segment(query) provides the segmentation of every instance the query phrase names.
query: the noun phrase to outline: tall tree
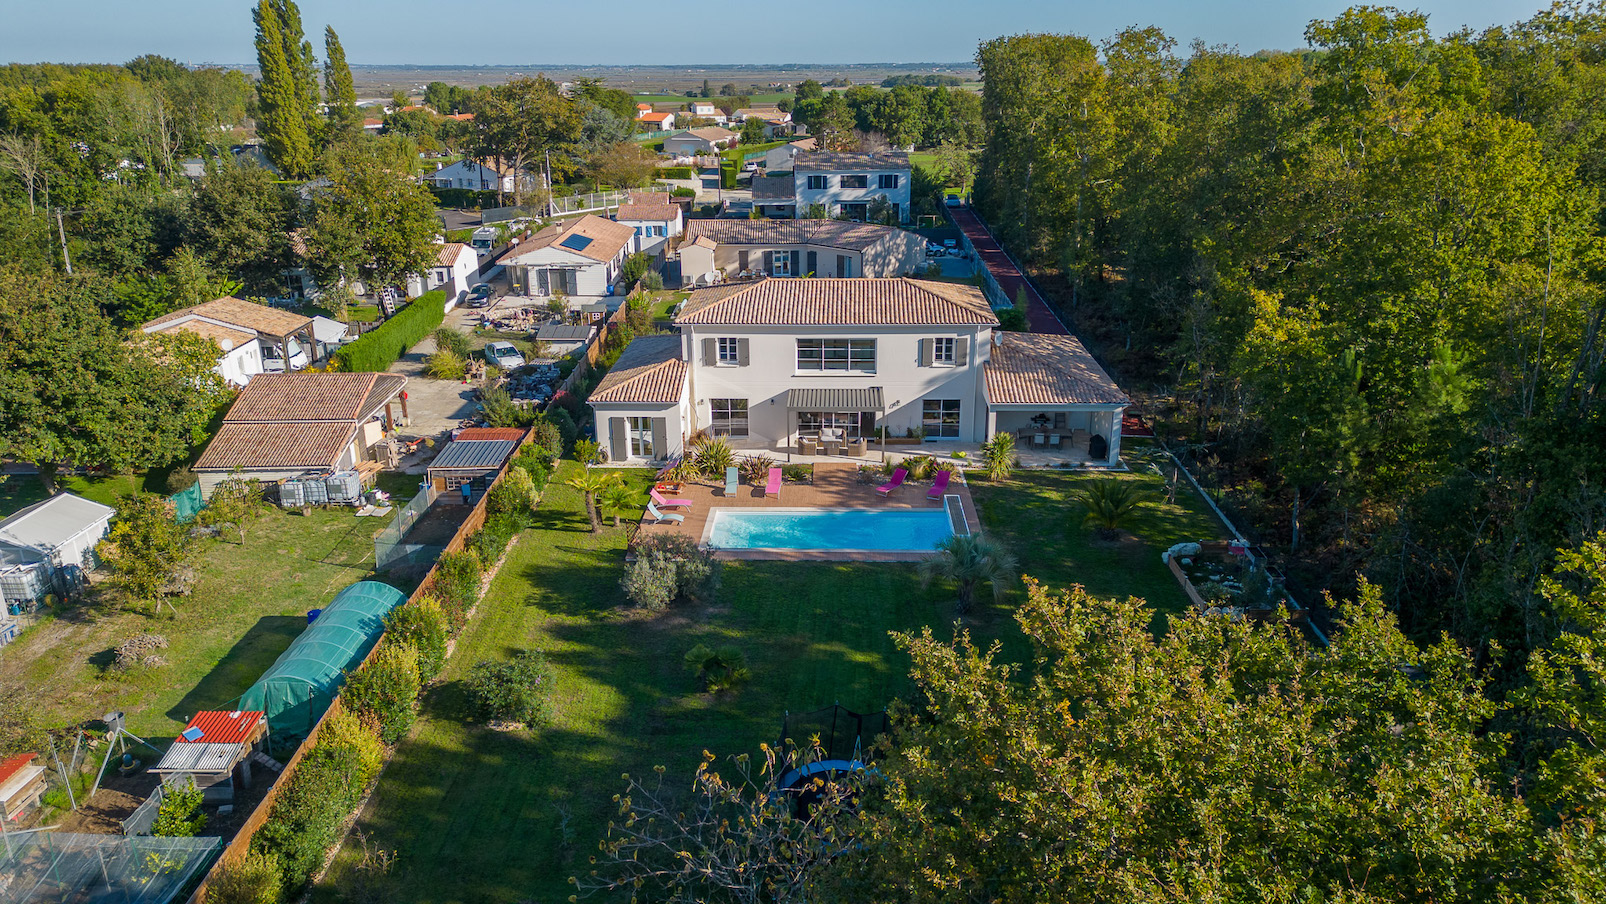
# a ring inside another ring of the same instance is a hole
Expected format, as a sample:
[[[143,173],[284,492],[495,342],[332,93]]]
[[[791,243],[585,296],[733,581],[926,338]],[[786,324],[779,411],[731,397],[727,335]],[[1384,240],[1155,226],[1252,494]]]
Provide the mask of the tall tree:
[[[305,178],[313,171],[314,157],[304,96],[297,74],[300,64],[299,53],[294,61],[285,53],[286,36],[278,9],[270,0],[260,0],[253,14],[256,25],[256,47],[259,71],[257,133],[264,141],[268,155],[283,174],[291,178]]]
[[[378,286],[399,286],[408,275],[423,272],[437,254],[434,239],[440,228],[433,195],[416,180],[413,170],[416,154],[406,146],[387,140],[339,144],[331,147],[325,167],[330,184],[314,195],[311,223],[306,236],[310,267],[320,283],[331,287],[356,277]]]
[[[554,168],[560,171],[568,167],[565,154],[580,138],[580,115],[573,101],[562,95],[556,83],[544,77],[535,78],[521,77],[490,89],[479,99],[475,110],[473,152],[480,159],[501,161],[505,168],[514,173],[514,203],[522,206],[527,189],[525,171],[538,171],[548,151],[554,151]]]
[[[290,232],[295,226],[297,198],[261,167],[220,163],[211,165],[198,186],[190,207],[185,241],[217,269],[242,283],[250,295],[275,296],[284,292],[284,274],[291,264]]]
[[[332,26],[326,26],[325,47],[324,80],[331,131],[334,136],[349,137],[357,135],[361,132],[362,118],[356,106],[357,98],[352,75],[340,40]]]

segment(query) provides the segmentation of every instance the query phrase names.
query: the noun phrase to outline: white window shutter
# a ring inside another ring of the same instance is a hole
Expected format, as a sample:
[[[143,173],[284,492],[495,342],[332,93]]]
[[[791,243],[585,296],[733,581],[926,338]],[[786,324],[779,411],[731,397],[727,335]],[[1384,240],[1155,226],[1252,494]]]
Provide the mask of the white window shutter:
[[[745,338],[741,338],[737,340],[738,354],[738,364],[744,367],[749,365],[749,340]]]
[[[920,339],[919,344],[920,367],[929,367],[933,365],[934,357],[934,341],[930,339]]]
[[[955,347],[955,364],[958,366],[965,366],[968,362],[968,352],[970,340],[968,337],[961,337],[956,340]]]
[[[702,342],[703,350],[703,363],[707,366],[714,366],[717,362],[717,342],[715,338],[704,338]]]

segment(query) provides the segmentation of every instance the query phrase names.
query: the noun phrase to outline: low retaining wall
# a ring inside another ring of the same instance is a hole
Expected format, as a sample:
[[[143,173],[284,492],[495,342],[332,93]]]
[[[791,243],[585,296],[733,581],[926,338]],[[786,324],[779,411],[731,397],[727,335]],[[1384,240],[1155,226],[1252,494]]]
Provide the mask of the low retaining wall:
[[[305,754],[313,747],[328,716],[343,708],[338,694],[328,709],[282,770],[261,802],[247,819],[187,900],[187,904],[204,904],[207,886],[223,866],[240,862],[247,854],[254,835],[267,820],[276,801]],[[442,553],[464,550],[468,538],[482,527],[486,519],[490,491],[504,478],[521,448],[532,440],[534,431],[529,429],[513,454],[500,470],[469,516],[464,520]],[[407,601],[412,602],[431,592],[439,564],[432,566]],[[359,668],[373,658],[378,652],[381,643],[376,643]]]

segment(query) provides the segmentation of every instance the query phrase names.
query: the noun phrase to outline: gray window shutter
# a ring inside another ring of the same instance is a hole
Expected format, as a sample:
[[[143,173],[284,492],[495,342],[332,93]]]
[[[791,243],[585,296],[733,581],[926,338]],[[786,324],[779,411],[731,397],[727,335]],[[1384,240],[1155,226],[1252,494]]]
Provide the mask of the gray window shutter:
[[[778,252],[772,250],[765,252],[767,261],[766,268],[772,275],[776,269]]]
[[[919,342],[919,348],[920,366],[925,367],[933,366],[934,354],[934,341],[930,339],[921,339]]]
[[[818,267],[817,260],[818,252],[811,250],[807,252],[807,265],[805,273],[818,276]]]
[[[955,346],[955,363],[959,366],[965,366],[968,362],[968,351],[970,340],[968,337],[961,337],[956,340]]]
[[[738,268],[742,270],[746,270],[749,269],[749,251],[744,249],[738,252],[739,259]]]
[[[749,339],[742,338],[737,340],[738,352],[738,364],[744,367],[749,365]]]
[[[652,427],[653,457],[661,459],[668,457],[666,445],[667,441],[666,418],[652,418]]]
[[[622,417],[611,417],[609,421],[610,442],[612,454],[609,458],[613,461],[623,461],[629,458],[630,450],[626,430],[626,420]]]
[[[714,366],[717,362],[717,340],[714,338],[704,338],[702,342],[703,350],[703,363],[707,366]]]
[[[791,276],[801,276],[800,261],[800,250],[792,250],[790,253],[790,264]]]

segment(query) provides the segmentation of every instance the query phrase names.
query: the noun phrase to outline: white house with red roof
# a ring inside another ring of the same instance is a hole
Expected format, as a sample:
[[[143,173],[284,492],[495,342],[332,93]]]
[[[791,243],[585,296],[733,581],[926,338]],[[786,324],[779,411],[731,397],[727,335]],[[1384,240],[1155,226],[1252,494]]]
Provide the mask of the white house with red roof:
[[[478,256],[472,247],[464,243],[447,242],[437,245],[437,256],[432,266],[423,273],[409,276],[407,288],[409,297],[415,297],[436,289],[442,289],[447,294],[447,310],[451,311],[477,280],[479,269]]]
[[[683,217],[680,205],[673,203],[669,192],[631,192],[628,202],[620,205],[613,217],[616,222],[631,227],[635,233],[632,242],[632,252],[659,253],[671,239],[680,235],[683,230]]]

